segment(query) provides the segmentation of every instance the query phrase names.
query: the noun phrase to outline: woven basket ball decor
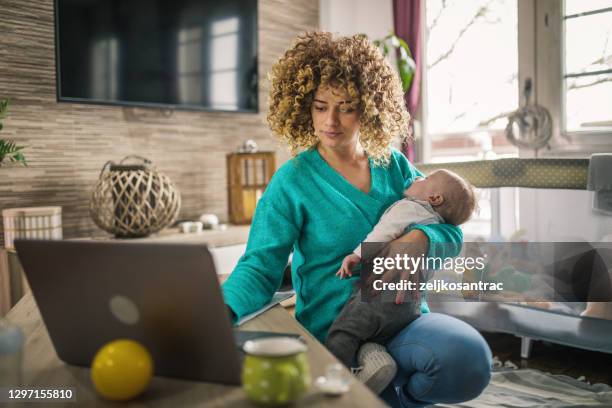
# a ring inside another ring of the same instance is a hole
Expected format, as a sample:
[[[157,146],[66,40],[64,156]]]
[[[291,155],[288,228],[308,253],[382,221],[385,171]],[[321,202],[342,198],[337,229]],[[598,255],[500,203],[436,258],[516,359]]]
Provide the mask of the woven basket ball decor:
[[[170,179],[154,167],[150,161],[138,156],[128,156],[118,164],[107,162],[102,169],[98,182],[94,187],[90,203],[90,215],[97,226],[117,237],[128,238],[144,237],[161,230],[175,221],[179,213],[181,202],[180,194]],[[141,163],[135,164],[124,164],[131,159],[136,159]]]

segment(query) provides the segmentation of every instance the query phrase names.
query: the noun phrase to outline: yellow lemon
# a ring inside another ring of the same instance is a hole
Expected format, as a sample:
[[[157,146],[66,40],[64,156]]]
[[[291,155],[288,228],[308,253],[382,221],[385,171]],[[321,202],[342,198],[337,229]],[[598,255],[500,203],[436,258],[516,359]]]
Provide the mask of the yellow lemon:
[[[91,366],[91,377],[96,391],[105,398],[116,401],[127,400],[135,397],[145,390],[152,377],[153,369],[153,362],[150,354],[144,346],[134,340],[120,339],[106,344],[96,353]]]

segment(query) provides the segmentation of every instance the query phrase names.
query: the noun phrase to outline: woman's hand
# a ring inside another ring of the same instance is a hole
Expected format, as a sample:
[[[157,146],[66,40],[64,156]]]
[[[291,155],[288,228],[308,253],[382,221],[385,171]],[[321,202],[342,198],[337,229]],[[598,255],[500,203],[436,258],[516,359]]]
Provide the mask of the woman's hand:
[[[418,258],[427,254],[429,249],[429,240],[426,234],[422,230],[415,229],[398,238],[387,245],[385,253],[380,255],[386,257],[395,259],[398,255],[402,258],[406,255],[411,258]],[[394,268],[385,271],[382,275],[372,275],[367,283],[368,285],[372,285],[375,279],[380,279],[384,282],[398,282],[404,280],[414,282],[416,286],[415,290],[411,291],[411,295],[415,301],[419,299],[419,278],[421,270],[401,269]],[[395,302],[397,304],[403,303],[406,297],[406,290],[398,290],[396,295]],[[373,290],[372,293],[377,293]]]

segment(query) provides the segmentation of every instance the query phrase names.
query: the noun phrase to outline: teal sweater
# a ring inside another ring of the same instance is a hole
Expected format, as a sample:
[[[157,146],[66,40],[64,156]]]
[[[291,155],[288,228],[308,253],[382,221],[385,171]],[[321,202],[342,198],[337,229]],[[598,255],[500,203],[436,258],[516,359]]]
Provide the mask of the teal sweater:
[[[330,326],[350,295],[356,275],[349,279],[340,279],[335,275],[344,257],[352,252],[373,228],[385,210],[402,197],[403,192],[421,172],[414,168],[400,152],[394,150],[389,165],[375,167],[370,159],[371,177],[371,191],[367,194],[356,188],[324,161],[315,148],[303,152],[280,167],[276,172],[257,205],[246,250],[232,273],[222,287],[226,304],[231,308],[238,318],[257,310],[266,304],[280,285],[290,251],[294,250],[292,261],[292,280],[296,295],[296,317],[319,341],[324,341]],[[462,238],[461,229],[449,224],[417,225],[411,228],[423,230],[430,240],[430,256],[456,256],[460,249]],[[421,311],[429,312],[425,302]],[[442,242],[456,245],[431,245]]]

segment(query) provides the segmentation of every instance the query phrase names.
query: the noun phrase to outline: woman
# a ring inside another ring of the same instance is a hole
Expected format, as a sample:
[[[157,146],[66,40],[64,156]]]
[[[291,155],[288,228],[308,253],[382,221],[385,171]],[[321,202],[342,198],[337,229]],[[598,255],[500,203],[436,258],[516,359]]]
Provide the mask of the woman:
[[[335,39],[328,33],[308,33],[299,39],[272,68],[268,122],[273,132],[290,147],[295,157],[278,169],[258,204],[252,224],[246,251],[233,272],[223,286],[225,301],[237,319],[262,307],[279,287],[288,256],[293,248],[292,279],[297,296],[295,317],[323,343],[331,324],[351,294],[354,279],[338,279],[335,275],[343,258],[359,244],[376,223],[386,208],[399,199],[404,191],[420,173],[397,151],[390,148],[391,139],[408,133],[408,118],[398,77],[377,49],[363,36],[346,37]],[[428,312],[427,303],[422,303],[423,315],[400,332],[386,347],[398,364],[398,376],[382,395],[388,403],[407,407],[439,402],[454,403],[474,398],[484,389],[490,378],[491,353],[486,343],[477,331],[459,320],[444,315]],[[441,224],[415,227],[397,241],[410,243],[432,256],[457,255],[432,244],[443,242],[461,244],[462,232],[452,225]]]

